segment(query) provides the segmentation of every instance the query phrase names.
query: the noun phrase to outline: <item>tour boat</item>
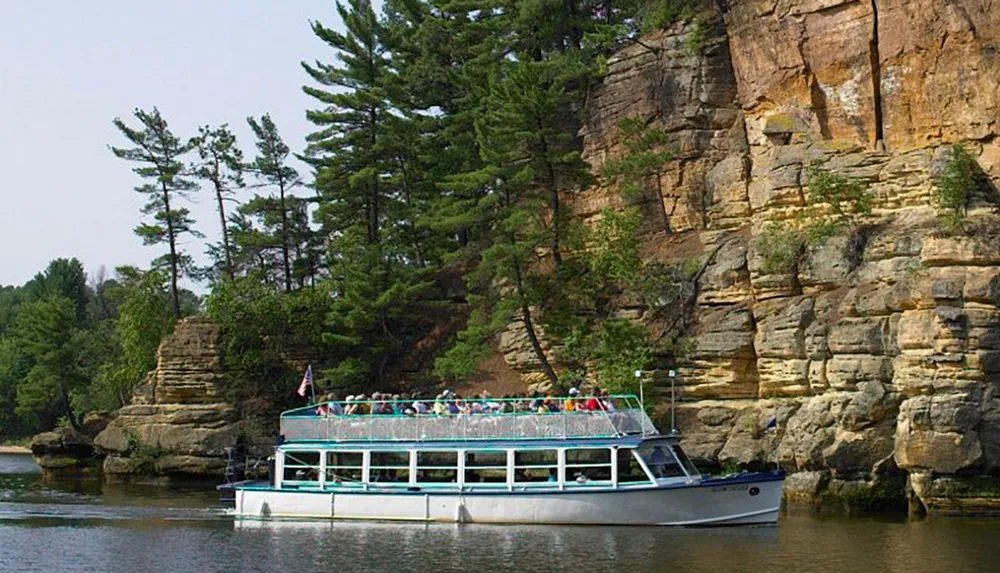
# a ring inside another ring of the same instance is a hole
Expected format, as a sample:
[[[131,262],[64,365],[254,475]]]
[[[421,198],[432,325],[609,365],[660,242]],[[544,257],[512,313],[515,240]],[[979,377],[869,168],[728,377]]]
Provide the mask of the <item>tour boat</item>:
[[[383,402],[364,402],[366,414],[331,415],[357,403],[329,402],[286,412],[281,417],[282,444],[276,447],[272,482],[235,485],[235,513],[239,517],[479,523],[642,525],[693,526],[775,524],[778,518],[784,475],[780,471],[704,477],[681,449],[677,433],[659,434],[634,395],[605,396],[596,410],[561,408],[569,398],[559,398],[560,411],[540,413],[534,407],[514,400],[466,401],[451,401],[452,410],[471,412],[445,415],[381,414],[370,412],[395,411]]]

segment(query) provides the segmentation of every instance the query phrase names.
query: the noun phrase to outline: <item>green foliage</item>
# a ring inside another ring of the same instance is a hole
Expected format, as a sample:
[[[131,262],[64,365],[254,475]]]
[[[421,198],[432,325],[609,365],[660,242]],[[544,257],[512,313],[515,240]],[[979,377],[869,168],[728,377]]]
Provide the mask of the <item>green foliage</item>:
[[[238,148],[235,137],[229,130],[227,124],[214,129],[208,126],[199,127],[199,135],[191,140],[191,145],[197,152],[199,161],[191,165],[192,176],[211,184],[215,194],[216,206],[219,216],[222,239],[222,243],[211,248],[209,252],[215,262],[207,271],[207,278],[213,279],[223,276],[233,279],[236,271],[233,260],[233,247],[230,242],[230,229],[226,214],[225,202],[234,200],[235,191],[244,187],[243,174],[244,167],[242,151]]]
[[[301,376],[301,366],[291,360],[308,350],[333,361],[344,356],[335,352],[323,340],[325,315],[329,307],[329,292],[320,288],[298,290],[287,294],[251,276],[217,284],[206,300],[206,313],[222,330],[224,348],[222,359],[226,377],[223,390],[227,398],[248,416],[260,416],[269,423],[274,423],[276,413],[296,405],[299,398],[292,392]]]
[[[640,13],[640,30],[645,33],[666,27],[678,21],[693,18],[700,5],[699,0],[656,0],[655,2],[648,4],[648,8]]]
[[[25,303],[19,310],[12,329],[11,336],[14,342],[21,350],[30,365],[17,387],[17,414],[23,418],[38,412],[56,412],[67,417],[75,428],[82,417],[73,409],[73,395],[89,383],[93,367],[93,358],[87,351],[87,339],[86,332],[76,327],[76,314],[74,302],[62,295],[48,295],[44,298]]]
[[[629,117],[621,120],[618,124],[619,133],[626,152],[620,157],[606,161],[601,170],[602,177],[609,183],[617,183],[619,191],[626,201],[637,202],[653,198],[662,213],[664,231],[668,233],[672,232],[669,217],[663,203],[661,177],[667,162],[673,158],[672,153],[666,149],[668,135],[663,129],[653,126],[641,117]]]
[[[638,394],[638,382],[634,375],[634,371],[648,369],[659,349],[651,341],[648,331],[640,324],[629,320],[619,319],[607,319],[598,323],[588,332],[577,338],[572,337],[567,340],[567,351],[581,362],[592,364],[591,372],[594,381],[601,387],[612,392],[634,393]]]
[[[954,145],[951,149],[944,167],[935,179],[933,200],[939,211],[939,220],[948,232],[962,232],[965,228],[969,206],[977,190],[988,185],[975,159],[961,145]]]
[[[128,470],[131,474],[138,475],[153,475],[157,472],[155,466],[157,461],[163,454],[163,450],[159,443],[154,445],[143,443],[135,433],[130,431],[126,431],[127,446],[125,456],[128,460]]]
[[[817,166],[807,167],[807,177],[809,192],[809,205],[827,204],[838,219],[855,222],[857,218],[871,215],[872,209],[872,198],[870,192],[863,183],[856,179],[851,179]]]
[[[804,245],[802,236],[798,230],[784,227],[774,224],[768,224],[756,239],[755,246],[763,261],[762,270],[765,274],[783,274],[793,272],[802,254]]]
[[[183,141],[173,134],[157,108],[150,113],[137,108],[133,115],[140,123],[140,128],[132,128],[119,118],[113,120],[114,125],[134,147],[130,148],[110,147],[116,157],[139,164],[132,170],[147,182],[134,189],[148,198],[141,212],[153,217],[153,222],[144,222],[135,228],[135,233],[142,238],[144,245],[167,244],[167,253],[154,260],[154,267],[169,269],[174,317],[179,320],[181,313],[179,278],[192,270],[192,258],[180,249],[180,238],[186,234],[198,237],[204,236],[193,227],[194,223],[187,208],[177,207],[178,199],[186,197],[199,186],[185,176],[185,166],[181,158],[192,149],[193,143]]]
[[[156,351],[162,339],[171,331],[174,321],[166,302],[170,296],[164,285],[166,279],[161,271],[150,271],[133,278],[123,289],[125,294],[114,329],[119,351],[113,359],[102,365],[99,376],[95,382],[100,396],[94,399],[103,407],[114,407],[126,405],[132,391],[156,365]]]
[[[872,214],[872,197],[868,188],[860,181],[843,176],[818,166],[810,166],[807,170],[809,212],[801,211],[794,224],[783,224],[769,223],[755,241],[755,247],[763,260],[762,271],[766,274],[782,274],[794,272],[799,261],[807,246],[813,248],[819,247],[848,228],[855,232],[860,226],[864,218]]]

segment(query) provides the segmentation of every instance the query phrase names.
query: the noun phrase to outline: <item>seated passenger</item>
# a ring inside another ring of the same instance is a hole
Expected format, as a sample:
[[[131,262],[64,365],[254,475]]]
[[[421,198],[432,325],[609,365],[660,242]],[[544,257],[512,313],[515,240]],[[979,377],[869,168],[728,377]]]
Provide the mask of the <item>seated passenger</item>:
[[[414,411],[416,415],[423,415],[428,413],[428,409],[427,405],[423,401],[416,400],[410,405]]]
[[[433,414],[440,416],[448,416],[451,414],[449,409],[445,402],[443,393],[436,397],[433,407]]]
[[[543,405],[548,413],[556,413],[561,411],[560,407],[556,402],[553,396],[549,395],[544,399]]]
[[[606,390],[601,390],[601,396],[600,400],[601,404],[603,410],[607,412],[615,412],[615,406],[612,398],[608,394]]]
[[[565,401],[564,407],[566,411],[572,411],[581,409],[577,399],[579,396],[580,392],[577,388],[573,387],[568,390],[569,397]]]

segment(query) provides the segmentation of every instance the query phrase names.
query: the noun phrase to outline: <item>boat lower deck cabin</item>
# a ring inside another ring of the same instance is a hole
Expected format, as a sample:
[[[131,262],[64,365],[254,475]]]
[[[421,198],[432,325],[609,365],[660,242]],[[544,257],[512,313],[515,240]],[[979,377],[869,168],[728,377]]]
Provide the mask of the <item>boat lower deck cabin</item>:
[[[383,491],[398,489],[403,491],[436,490],[485,491],[564,490],[624,487],[690,481],[701,476],[672,438],[625,438],[616,440],[576,440],[568,441],[456,443],[436,442],[403,444],[383,442],[367,443],[362,447],[356,444],[319,445],[289,444],[278,448],[275,487],[279,489],[358,490],[376,489]]]

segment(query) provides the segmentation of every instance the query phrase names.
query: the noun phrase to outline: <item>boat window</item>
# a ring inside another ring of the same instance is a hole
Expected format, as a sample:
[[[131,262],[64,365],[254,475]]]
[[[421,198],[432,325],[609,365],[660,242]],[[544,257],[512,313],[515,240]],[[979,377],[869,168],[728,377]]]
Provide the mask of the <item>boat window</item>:
[[[699,477],[700,473],[696,467],[679,445],[674,445],[672,449],[675,455],[689,475],[693,477]]]
[[[319,467],[320,453],[317,451],[289,451],[284,453],[284,462],[283,481],[300,482],[319,482]]]
[[[506,484],[507,474],[507,452],[502,450],[496,451],[472,451],[466,452],[464,483],[468,485],[487,484]]]
[[[611,453],[609,448],[589,448],[585,449],[566,449],[566,485],[605,485],[611,482]]]
[[[326,453],[327,457],[326,464],[326,484],[330,486],[336,486],[341,485],[345,486],[360,485],[363,478],[363,452],[350,452],[332,451]]]
[[[685,476],[686,475],[674,456],[667,442],[648,442],[641,445],[638,451],[655,478],[665,478]]]
[[[457,483],[458,463],[456,451],[422,451],[417,453],[417,470],[416,481],[422,483]]]
[[[410,475],[410,453],[405,451],[372,451],[370,455],[369,470],[369,482],[408,484]]]
[[[525,450],[515,452],[514,482],[519,484],[532,485],[544,485],[558,482],[558,450]]]
[[[640,464],[633,450],[629,449],[619,449],[617,452],[617,479],[618,483],[649,483],[650,479]]]
[[[596,448],[594,449],[570,449],[566,450],[566,461],[567,465],[574,464],[610,464],[611,458],[611,453],[610,449],[604,448]]]

